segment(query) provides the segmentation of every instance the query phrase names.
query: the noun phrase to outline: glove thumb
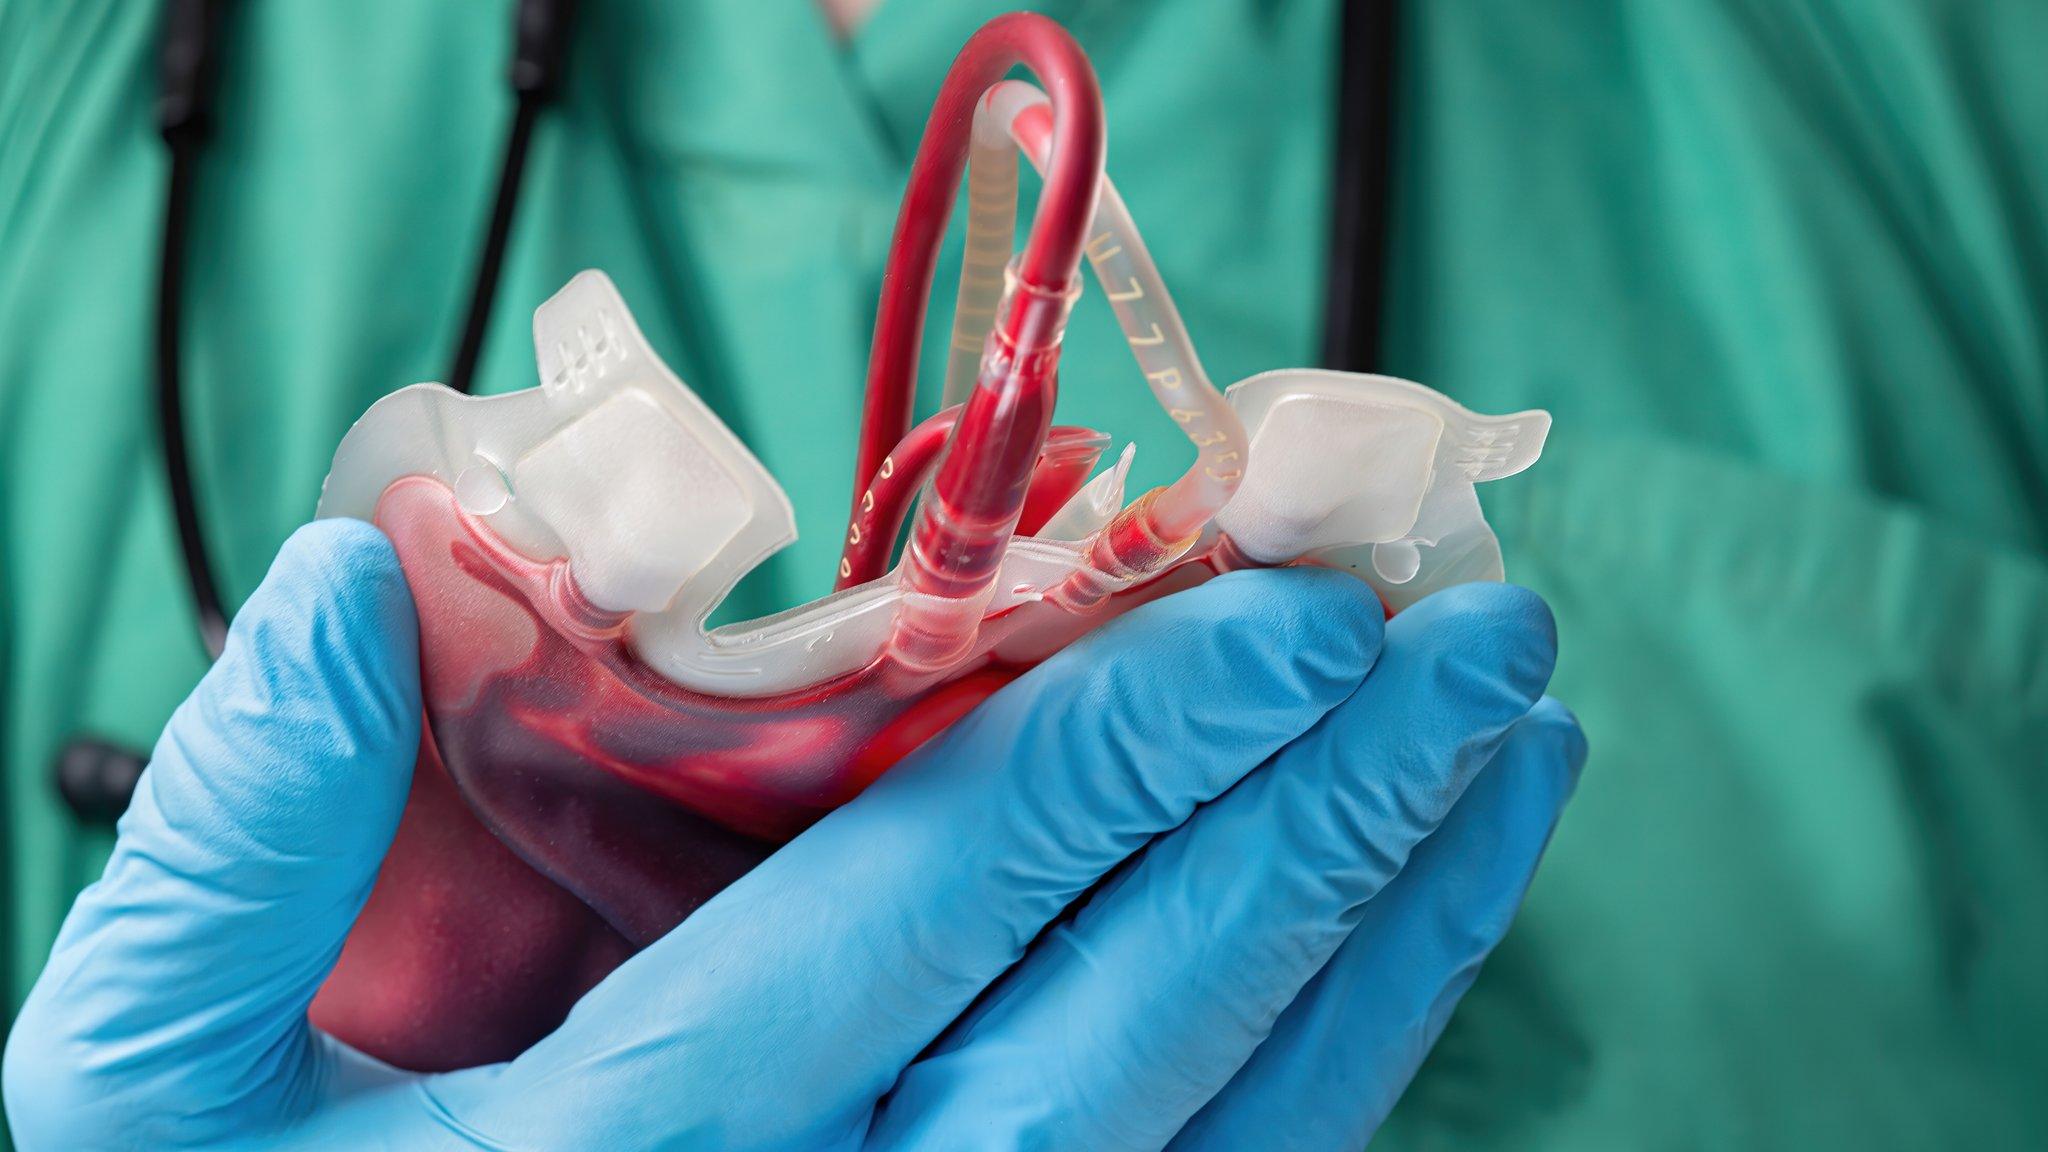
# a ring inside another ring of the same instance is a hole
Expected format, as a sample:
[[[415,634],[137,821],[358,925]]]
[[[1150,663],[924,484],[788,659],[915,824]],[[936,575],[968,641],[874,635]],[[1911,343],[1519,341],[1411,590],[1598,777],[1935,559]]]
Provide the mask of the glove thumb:
[[[420,736],[415,612],[394,553],[381,533],[361,522],[331,520],[296,532],[235,621],[223,657],[172,717],[138,786],[103,878],[79,898],[9,1041],[6,1100],[17,1125],[41,1115],[66,1126],[61,1142],[75,1142],[83,1119],[134,1146],[205,1144],[210,1124],[286,1116],[308,1103],[322,1071],[304,1013],[365,899],[399,821]]]

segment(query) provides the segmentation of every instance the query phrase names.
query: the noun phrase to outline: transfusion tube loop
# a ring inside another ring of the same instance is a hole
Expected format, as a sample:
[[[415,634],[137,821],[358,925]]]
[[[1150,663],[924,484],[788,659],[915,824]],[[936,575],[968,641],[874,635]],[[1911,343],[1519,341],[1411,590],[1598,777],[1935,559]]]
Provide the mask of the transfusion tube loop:
[[[1058,344],[1100,182],[1105,134],[1099,85],[1081,48],[1056,23],[1032,14],[1014,14],[991,21],[969,40],[947,74],[926,125],[897,222],[878,310],[850,523],[859,521],[861,501],[883,458],[908,433],[919,345],[937,253],[967,159],[974,107],[984,92],[1020,63],[1032,70],[1053,94],[1052,154],[1043,195],[1017,269],[1016,282],[985,350],[980,378],[947,442],[919,507],[900,575],[906,595],[890,651],[901,663],[937,667],[970,646],[1022,508],[1048,430],[1055,397]]]
[[[1086,255],[1153,394],[1198,451],[1196,460],[1174,484],[1145,494],[1118,513],[1089,546],[1089,575],[1051,593],[1077,611],[1183,557],[1241,482],[1249,443],[1239,420],[1203,370],[1175,306],[1119,195],[1102,172],[1102,113],[1092,72],[1072,40],[1049,22],[1026,15],[997,20],[971,40],[951,68],[929,119],[903,203],[878,316],[853,506],[838,575],[841,588],[878,576],[888,548],[875,531],[897,508],[876,509],[878,484],[895,504],[909,480],[881,475],[899,441],[923,457],[937,429],[924,425],[915,445],[906,440],[917,353],[939,243],[964,166],[969,204],[967,248],[956,305],[945,393],[961,409],[931,465],[899,576],[908,595],[893,649],[900,660],[930,665],[970,641],[1024,504],[1052,420],[1059,343],[1074,299],[1079,258]],[[1044,175],[1046,187],[1023,252],[1012,260],[1020,149]],[[1054,95],[999,76],[1019,61],[1038,71]]]
[[[1049,89],[1055,107],[1051,166],[1018,272],[1031,286],[1064,292],[1074,279],[1095,201],[1104,156],[1105,126],[1098,82],[1081,48],[1056,23],[1035,14],[1013,13],[989,22],[968,41],[950,68],[929,116],[898,215],[877,312],[854,483],[855,502],[890,451],[909,430],[919,350],[935,265],[967,158],[974,109],[982,94],[1016,65],[1028,66]]]

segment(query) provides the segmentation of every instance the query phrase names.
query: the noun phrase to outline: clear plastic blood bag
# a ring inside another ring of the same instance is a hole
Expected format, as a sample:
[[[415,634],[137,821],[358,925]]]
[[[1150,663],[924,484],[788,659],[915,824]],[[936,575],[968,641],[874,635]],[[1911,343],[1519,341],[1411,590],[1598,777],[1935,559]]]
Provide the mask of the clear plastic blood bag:
[[[586,271],[535,313],[539,388],[480,399],[421,384],[379,400],[341,443],[319,513],[372,520],[393,540],[419,612],[426,732],[405,817],[374,891],[313,1011],[314,1022],[351,1045],[403,1068],[441,1070],[509,1059],[557,1025],[580,994],[735,878],[1016,675],[1123,610],[1235,567],[1313,562],[1357,572],[1395,609],[1446,584],[1503,575],[1473,487],[1529,467],[1549,430],[1544,412],[1482,418],[1411,382],[1312,370],[1266,372],[1220,393],[1210,384],[1130,217],[1102,174],[1101,100],[1084,55],[1051,21],[1022,14],[996,19],[969,41],[940,92],[910,179],[878,317],[854,504],[834,595],[768,618],[706,630],[707,618],[742,576],[796,536],[789,501],[755,458],[655,355],[607,278]],[[1149,386],[1196,451],[1181,482],[1127,499],[1128,454],[1097,474],[1107,436],[1052,425],[1059,343],[1085,258],[1101,282]],[[912,429],[909,407],[934,255],[964,169],[968,169],[970,254],[957,305],[947,410]],[[1008,258],[1018,169],[1015,147],[1046,177],[1024,251]],[[1049,94],[1001,77],[1020,62],[1046,82]],[[909,517],[909,543],[892,568],[890,550]]]

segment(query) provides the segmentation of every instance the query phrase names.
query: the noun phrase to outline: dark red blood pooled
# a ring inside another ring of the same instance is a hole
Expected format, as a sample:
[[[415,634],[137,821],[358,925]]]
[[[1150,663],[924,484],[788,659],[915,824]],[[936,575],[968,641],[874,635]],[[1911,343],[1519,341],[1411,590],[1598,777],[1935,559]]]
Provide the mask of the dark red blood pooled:
[[[761,700],[710,696],[675,685],[643,664],[627,645],[624,617],[595,609],[576,592],[565,561],[538,562],[521,555],[457,505],[453,492],[438,480],[418,476],[393,483],[378,504],[375,521],[393,540],[418,608],[427,732],[400,831],[336,969],[311,1007],[315,1024],[363,1051],[404,1068],[442,1070],[510,1059],[559,1024],[578,996],[759,861],[1025,669],[984,659],[939,682],[884,659],[824,684]],[[1065,618],[1037,650],[1052,650],[1125,607],[1208,574],[1192,564],[1084,619]],[[994,635],[1007,625],[1000,613],[988,625]]]

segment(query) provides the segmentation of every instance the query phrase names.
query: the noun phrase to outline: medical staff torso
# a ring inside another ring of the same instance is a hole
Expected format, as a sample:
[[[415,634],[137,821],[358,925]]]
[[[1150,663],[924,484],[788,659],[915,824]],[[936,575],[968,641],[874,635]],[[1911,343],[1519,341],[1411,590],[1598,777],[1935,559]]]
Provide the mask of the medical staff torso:
[[[1384,371],[1426,381],[1477,410],[1551,409],[1559,425],[1543,467],[1487,498],[1519,579],[1553,602],[1564,639],[1556,690],[1582,714],[1595,758],[1529,904],[1380,1139],[1387,1148],[1776,1147],[2048,1144],[2037,1074],[2047,1065],[2048,789],[2038,768],[2048,720],[2048,233],[2048,97],[2032,58],[2048,27],[2038,3],[1771,6],[1731,0],[1654,12],[1546,2],[1403,4]],[[909,157],[944,64],[970,31],[1009,3],[888,0],[842,45],[807,0],[585,4],[564,97],[540,129],[478,390],[521,388],[532,378],[525,316],[582,267],[606,268],[668,359],[790,492],[800,536],[728,601],[736,620],[807,600],[828,587],[838,552],[874,298]],[[97,874],[108,833],[81,827],[49,788],[49,758],[81,730],[145,746],[202,670],[156,452],[147,354],[164,159],[152,129],[153,7],[52,3],[0,9],[0,761],[5,770],[6,986],[25,993],[74,890]],[[246,594],[287,532],[310,516],[336,441],[376,396],[442,370],[507,116],[508,23],[495,5],[371,3],[238,9],[223,72],[220,122],[197,179],[185,381],[199,485],[231,600]],[[1119,182],[1219,382],[1315,355],[1331,152],[1336,3],[1066,3],[1036,4],[1070,28],[1102,70]],[[1066,336],[1060,420],[1139,436],[1135,491],[1173,477],[1186,448],[1129,374],[1128,353],[1107,309],[1082,306]],[[923,380],[944,377],[944,309],[936,309]]]

